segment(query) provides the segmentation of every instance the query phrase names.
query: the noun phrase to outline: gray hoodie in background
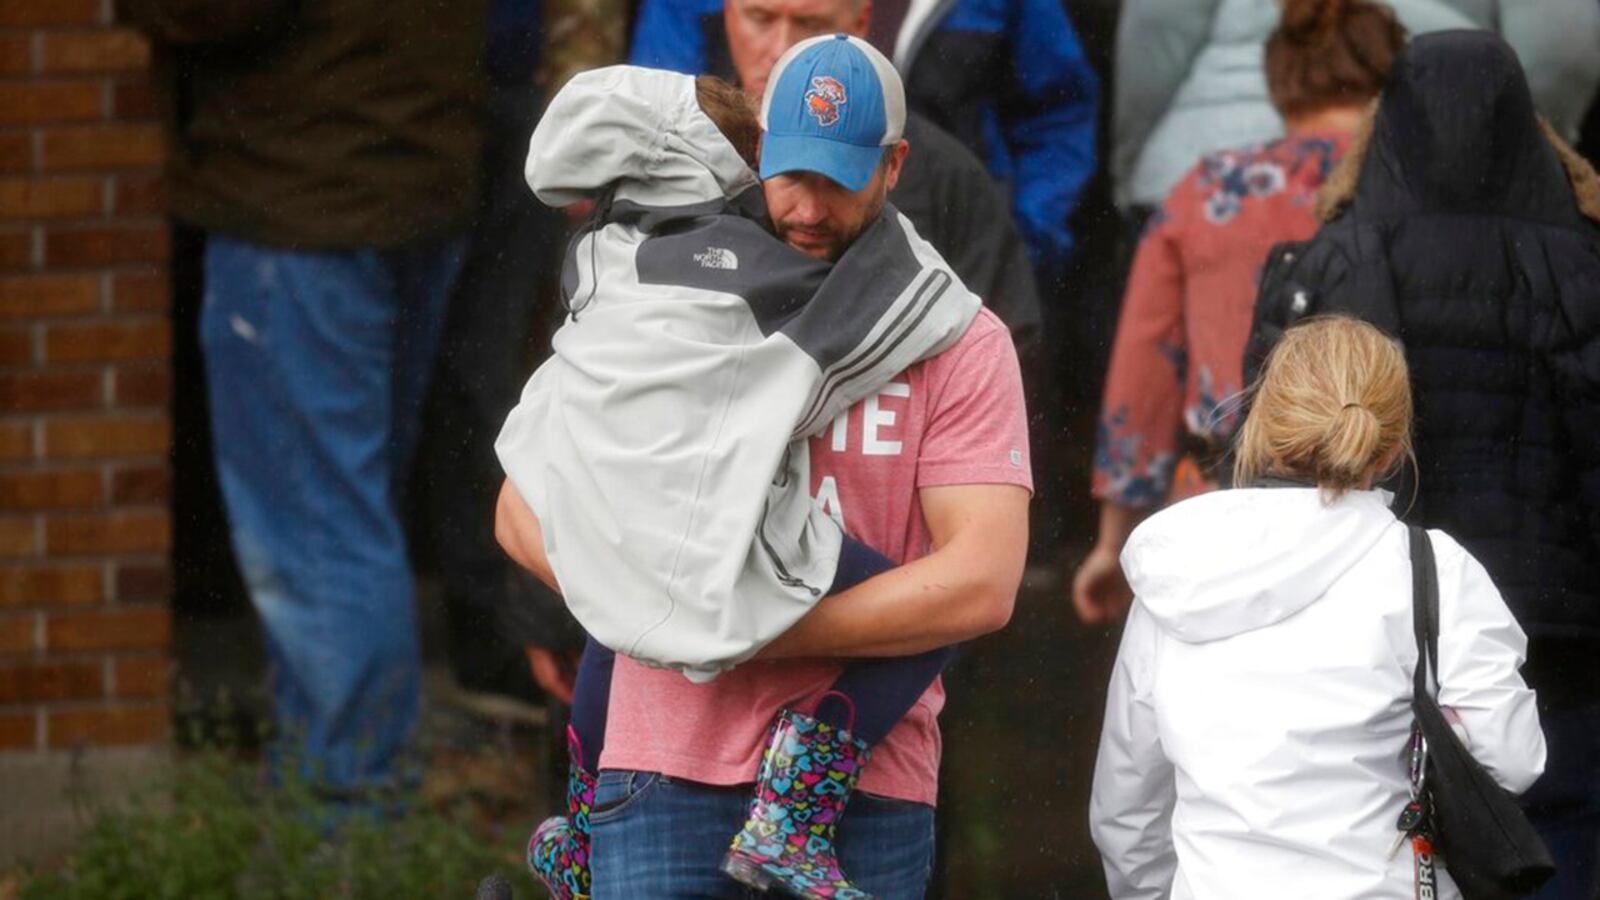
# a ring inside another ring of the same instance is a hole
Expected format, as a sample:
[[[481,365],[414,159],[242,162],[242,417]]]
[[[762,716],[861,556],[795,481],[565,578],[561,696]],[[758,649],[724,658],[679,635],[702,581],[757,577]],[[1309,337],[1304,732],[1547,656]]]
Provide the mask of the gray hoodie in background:
[[[1117,205],[1125,210],[1134,205],[1157,206],[1202,155],[1272,139],[1283,134],[1283,124],[1268,97],[1262,63],[1265,42],[1279,22],[1280,0],[1126,0],[1118,26],[1111,166]],[[1393,0],[1389,3],[1411,35],[1449,29],[1486,29],[1496,31],[1515,49],[1526,72],[1538,110],[1569,140],[1574,137],[1600,81],[1600,4],[1592,0]]]

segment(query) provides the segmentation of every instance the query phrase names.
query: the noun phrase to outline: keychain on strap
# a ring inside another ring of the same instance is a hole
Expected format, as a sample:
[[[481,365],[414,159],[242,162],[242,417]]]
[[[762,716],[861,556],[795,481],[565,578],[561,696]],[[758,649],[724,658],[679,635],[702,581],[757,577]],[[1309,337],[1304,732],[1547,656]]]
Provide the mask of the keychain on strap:
[[[1410,799],[1396,821],[1397,835],[1389,850],[1388,858],[1392,858],[1409,839],[1412,847],[1416,900],[1433,900],[1436,896],[1435,854],[1431,838],[1426,780],[1427,745],[1419,726],[1414,724],[1409,749],[1409,777]]]

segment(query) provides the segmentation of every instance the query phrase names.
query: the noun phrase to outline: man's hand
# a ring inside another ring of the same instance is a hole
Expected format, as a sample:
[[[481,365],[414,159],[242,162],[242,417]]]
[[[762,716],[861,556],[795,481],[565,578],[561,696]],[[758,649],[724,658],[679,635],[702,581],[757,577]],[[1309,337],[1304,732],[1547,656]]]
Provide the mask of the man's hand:
[[[510,558],[559,594],[560,588],[545,553],[540,522],[508,478],[503,484],[496,506],[495,533],[497,541]]]
[[[525,646],[525,652],[535,681],[545,693],[569,707],[573,703],[578,663],[581,651],[561,652],[533,645]]]
[[[1072,584],[1072,601],[1080,621],[1089,625],[1105,624],[1120,620],[1127,612],[1133,600],[1132,591],[1121,568],[1118,551],[1098,542],[1077,569]]]

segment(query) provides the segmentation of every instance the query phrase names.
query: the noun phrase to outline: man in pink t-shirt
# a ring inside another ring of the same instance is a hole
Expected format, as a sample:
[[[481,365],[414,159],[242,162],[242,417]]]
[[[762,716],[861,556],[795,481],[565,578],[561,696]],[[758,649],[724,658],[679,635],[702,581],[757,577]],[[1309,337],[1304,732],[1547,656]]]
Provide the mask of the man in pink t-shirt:
[[[1031,484],[1020,373],[1006,328],[984,310],[953,349],[917,365],[839,418],[827,432],[811,441],[811,491],[852,535],[905,565],[818,604],[818,608],[759,658],[702,685],[618,656],[613,676],[606,743],[592,821],[594,897],[740,897],[718,869],[732,833],[743,823],[752,779],[774,716],[782,709],[812,710],[843,669],[841,658],[906,655],[971,639],[1006,624],[1026,550],[1026,506]],[[875,749],[839,829],[842,862],[856,884],[882,898],[921,897],[931,871],[943,687],[936,682],[903,721]]]
[[[810,490],[847,533],[902,565],[824,600],[758,657],[704,684],[618,656],[612,676],[607,730],[591,812],[593,898],[741,897],[745,890],[721,871],[731,836],[745,824],[751,789],[775,717],[783,710],[811,712],[851,659],[909,656],[960,643],[1005,626],[1010,616],[1025,559],[1031,481],[1021,379],[1010,336],[997,318],[984,309],[954,347],[909,369],[845,413],[810,443]],[[943,687],[937,681],[874,749],[838,830],[838,852],[855,885],[881,898],[921,897],[931,874]],[[780,237],[806,254],[833,261],[881,214],[909,148],[892,122],[905,111],[883,102],[884,138],[848,162],[865,166],[859,191],[842,184],[837,138],[824,123],[815,135],[782,134],[764,115],[763,184],[769,213]],[[838,108],[875,109],[862,78],[898,79],[887,63],[840,76],[825,99]],[[816,85],[825,73],[806,71],[799,79],[772,78],[766,108],[774,110],[774,91],[807,92],[800,116],[803,126]],[[527,510],[519,500],[503,496],[502,516]]]

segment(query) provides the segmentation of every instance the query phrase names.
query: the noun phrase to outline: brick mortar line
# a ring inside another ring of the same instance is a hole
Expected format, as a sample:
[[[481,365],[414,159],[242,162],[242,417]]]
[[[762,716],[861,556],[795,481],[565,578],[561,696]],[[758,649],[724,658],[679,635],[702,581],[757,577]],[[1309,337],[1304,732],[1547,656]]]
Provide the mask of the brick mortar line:
[[[66,216],[49,220],[52,230],[58,233],[112,229],[122,227],[135,227],[167,224],[168,220],[165,216],[149,213],[127,214],[112,214],[88,217],[78,216]],[[81,172],[55,172],[37,177],[29,177],[24,180],[35,183],[54,177],[64,178],[101,176],[108,180],[129,174],[127,170],[108,170],[85,170]],[[21,223],[24,219],[12,219],[8,223]]]
[[[171,419],[170,415],[162,412],[145,409],[123,411],[119,410],[45,410],[33,412],[0,414],[0,425],[9,419],[21,420],[26,419],[46,423],[77,419],[89,421],[103,421],[114,418],[147,420],[156,419]],[[159,455],[149,451],[142,451],[134,455],[142,458]]]
[[[80,70],[57,70],[52,72],[40,71],[0,75],[0,86],[13,85],[52,85],[82,83],[89,83],[101,80],[115,81],[120,78],[129,78],[148,71],[143,69],[84,69]],[[108,124],[159,122],[157,118],[140,117],[127,119],[113,118],[52,121],[38,124],[83,125]],[[12,123],[4,127],[12,128],[27,127],[21,123]]]
[[[32,131],[47,131],[57,133],[72,131],[84,132],[136,127],[141,128],[153,126],[157,132],[163,132],[164,121],[157,117],[118,117],[107,119],[93,119],[26,121],[0,123],[0,136]],[[32,76],[26,76],[26,83],[33,83],[37,80]],[[84,76],[74,80],[92,80],[92,76]]]
[[[131,647],[125,650],[62,650],[58,652],[46,652],[28,660],[22,660],[21,652],[13,658],[0,657],[0,669],[26,669],[30,666],[47,665],[83,665],[104,660],[116,661],[171,660],[170,647]]]
[[[112,709],[150,709],[171,708],[175,705],[170,698],[108,697],[104,698],[83,698],[46,701],[46,710],[53,712],[66,711],[70,712]],[[39,701],[28,701],[15,706],[34,706]]]
[[[29,339],[38,342],[33,350],[41,356],[36,362],[20,363],[0,363],[0,374],[14,375],[24,372],[34,372],[56,374],[82,374],[104,369],[147,368],[160,368],[163,362],[170,359],[170,354],[161,354],[147,357],[81,360],[50,360],[42,358],[47,340],[42,337]],[[149,324],[142,319],[166,321],[165,317],[140,312],[136,313],[125,313],[115,318],[109,317],[88,320],[96,325]],[[47,323],[31,322],[29,328],[45,328]],[[6,327],[0,321],[0,331]],[[85,322],[76,322],[71,324],[88,324]]]
[[[118,460],[95,462],[78,462],[68,459],[56,459],[52,460],[41,460],[38,465],[20,466],[13,464],[0,465],[0,477],[31,474],[59,474],[83,471],[108,465],[114,469],[129,470],[139,468],[149,468],[148,464],[134,464],[124,465]]]
[[[74,313],[30,314],[20,314],[8,317],[0,316],[0,328],[9,327],[22,327],[26,323],[52,324],[57,323],[82,323],[94,321],[115,322],[130,318],[146,316],[163,316],[161,312],[152,312],[145,310],[108,311],[97,309]]]

